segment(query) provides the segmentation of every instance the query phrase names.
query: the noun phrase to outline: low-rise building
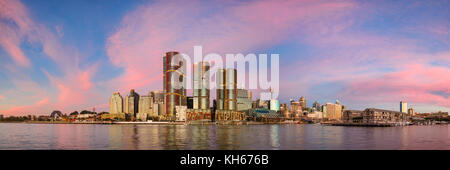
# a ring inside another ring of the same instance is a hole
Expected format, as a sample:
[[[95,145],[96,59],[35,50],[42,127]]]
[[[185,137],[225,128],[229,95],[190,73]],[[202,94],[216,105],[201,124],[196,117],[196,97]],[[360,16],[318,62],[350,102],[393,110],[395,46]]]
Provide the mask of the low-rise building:
[[[175,106],[176,113],[175,117],[176,115],[176,121],[186,121],[187,106]]]
[[[364,111],[356,110],[344,110],[342,117],[342,121],[345,123],[362,123],[362,116]]]
[[[362,123],[376,124],[379,123],[403,123],[407,122],[409,118],[407,114],[407,113],[395,111],[385,110],[381,109],[369,108],[367,110],[366,108],[362,114]]]

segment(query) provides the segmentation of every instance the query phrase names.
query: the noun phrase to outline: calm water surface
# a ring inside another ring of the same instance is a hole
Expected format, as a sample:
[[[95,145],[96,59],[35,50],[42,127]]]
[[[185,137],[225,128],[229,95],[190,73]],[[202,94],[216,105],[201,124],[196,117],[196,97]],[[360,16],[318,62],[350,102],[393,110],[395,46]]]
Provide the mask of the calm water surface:
[[[353,127],[323,126],[314,124],[302,125],[243,125],[239,126],[189,125],[105,125],[47,124],[0,123],[0,149],[97,149],[101,150],[110,149],[141,149],[145,150],[158,149],[206,149],[279,150],[322,149],[441,149],[450,150],[449,125],[392,127]]]

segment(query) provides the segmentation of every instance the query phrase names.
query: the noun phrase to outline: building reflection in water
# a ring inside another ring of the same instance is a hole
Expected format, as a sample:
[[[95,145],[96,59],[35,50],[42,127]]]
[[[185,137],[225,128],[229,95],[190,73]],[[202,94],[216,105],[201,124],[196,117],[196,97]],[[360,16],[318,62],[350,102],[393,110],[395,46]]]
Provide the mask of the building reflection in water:
[[[123,139],[122,134],[123,134],[122,130],[122,126],[118,125],[111,125],[113,126],[109,126],[109,149],[122,149],[122,141]]]
[[[270,130],[270,141],[271,141],[270,143],[273,149],[278,149],[280,147],[279,134],[279,125],[271,125]]]

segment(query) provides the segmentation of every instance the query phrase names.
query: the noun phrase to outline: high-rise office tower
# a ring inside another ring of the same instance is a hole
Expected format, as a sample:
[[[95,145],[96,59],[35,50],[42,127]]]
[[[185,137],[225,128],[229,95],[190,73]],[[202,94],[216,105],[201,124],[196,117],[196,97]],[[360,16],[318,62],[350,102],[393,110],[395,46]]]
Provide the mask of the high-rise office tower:
[[[125,107],[124,112],[130,116],[130,118],[134,118],[138,112],[139,106],[139,94],[134,91],[136,90],[132,89],[131,88],[130,93],[125,99],[125,103],[124,105]]]
[[[316,101],[315,101],[312,106],[314,108],[318,111],[320,111],[321,110],[320,105],[320,103]]]
[[[210,84],[209,86],[210,78],[210,66],[209,62],[198,62],[200,63],[195,63],[193,67],[194,68],[193,77],[194,77],[193,82],[194,86],[193,93],[193,109],[209,109],[210,105]]]
[[[123,99],[119,92],[114,92],[110,99],[110,114],[116,114],[123,113]]]
[[[407,103],[402,101],[400,101],[400,112],[407,113],[408,109],[407,111]]]
[[[232,68],[227,68],[229,69],[219,69],[216,73],[216,77],[217,91],[216,95],[217,99],[217,109],[222,110],[231,110],[236,111],[237,109],[237,70]]]
[[[411,116],[415,116],[415,112],[413,108],[409,108],[408,110],[408,114]]]
[[[300,106],[302,107],[302,111],[304,109],[306,109],[306,98],[302,96],[299,100]]]
[[[152,99],[153,103],[164,103],[164,92],[162,91],[151,91],[149,94]]]
[[[163,85],[165,97],[164,96],[165,106],[165,110],[166,116],[170,117],[174,117],[176,114],[175,106],[186,106],[187,102],[186,95],[186,79],[185,75],[186,71],[186,62],[181,55],[177,52],[167,52],[163,59]]]
[[[148,115],[153,116],[153,109],[152,111],[153,105],[153,98],[151,97],[151,93],[149,93],[148,96],[140,96],[139,99],[139,106],[138,113],[144,113]]]

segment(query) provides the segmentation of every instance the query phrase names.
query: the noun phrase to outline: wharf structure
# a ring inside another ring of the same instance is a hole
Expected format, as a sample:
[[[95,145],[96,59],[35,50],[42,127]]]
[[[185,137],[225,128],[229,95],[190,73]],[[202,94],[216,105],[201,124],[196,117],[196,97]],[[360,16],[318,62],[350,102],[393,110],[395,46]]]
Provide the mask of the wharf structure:
[[[341,121],[336,123],[332,123],[332,125],[353,126],[390,126],[409,125],[409,117],[407,113],[395,111],[380,109],[372,108],[368,108],[363,111],[353,110],[344,110]]]

